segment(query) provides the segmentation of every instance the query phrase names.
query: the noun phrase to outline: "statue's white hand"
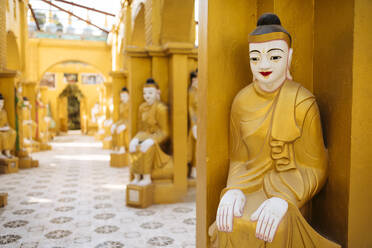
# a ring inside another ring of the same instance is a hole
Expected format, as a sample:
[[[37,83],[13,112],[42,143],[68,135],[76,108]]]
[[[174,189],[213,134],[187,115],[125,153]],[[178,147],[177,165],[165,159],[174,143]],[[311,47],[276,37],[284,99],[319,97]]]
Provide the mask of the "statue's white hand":
[[[197,139],[197,125],[194,125],[192,128],[192,132],[195,139]]]
[[[256,228],[256,236],[257,238],[265,241],[272,242],[277,229],[283,217],[286,213],[288,209],[288,203],[284,200],[280,198],[276,197],[272,197],[272,198],[265,200],[255,212],[251,216],[251,221],[256,221],[258,220]]]
[[[216,221],[217,227],[219,231],[229,232],[233,232],[233,220],[234,216],[236,217],[240,217],[242,216],[246,198],[244,194],[241,190],[237,189],[231,189],[226,192],[222,198],[220,202],[218,207]]]
[[[139,142],[138,138],[134,138],[130,141],[129,148],[130,153],[132,153],[136,152],[138,144],[139,144]]]
[[[126,125],[124,124],[122,124],[118,126],[117,130],[117,134],[118,134],[125,130],[126,129]]]
[[[154,144],[154,140],[150,138],[146,139],[143,143],[142,141],[140,148],[140,151],[144,153],[145,152]]]
[[[114,134],[115,133],[116,125],[117,124],[113,124],[111,127],[111,133]]]

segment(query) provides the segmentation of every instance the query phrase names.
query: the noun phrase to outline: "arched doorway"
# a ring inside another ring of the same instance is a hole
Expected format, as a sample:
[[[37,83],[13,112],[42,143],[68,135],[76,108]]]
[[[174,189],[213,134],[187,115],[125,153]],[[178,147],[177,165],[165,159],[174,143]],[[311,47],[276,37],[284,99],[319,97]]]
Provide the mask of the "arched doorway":
[[[61,110],[59,116],[60,120],[60,127],[61,131],[76,130],[80,130],[82,127],[82,121],[86,113],[85,104],[85,97],[84,95],[77,85],[69,84],[65,88],[58,97],[58,103],[60,103],[59,109]]]

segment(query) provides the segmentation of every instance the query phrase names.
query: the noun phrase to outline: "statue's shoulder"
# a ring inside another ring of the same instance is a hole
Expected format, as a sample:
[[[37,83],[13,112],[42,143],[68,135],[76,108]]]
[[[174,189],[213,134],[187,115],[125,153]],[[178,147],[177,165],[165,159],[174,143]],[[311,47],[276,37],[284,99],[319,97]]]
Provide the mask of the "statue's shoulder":
[[[253,83],[251,83],[239,91],[237,95],[235,97],[233,101],[232,107],[234,108],[234,106],[238,105],[248,97],[249,97],[250,94],[254,93]]]
[[[297,82],[288,80],[286,83],[286,87],[285,87],[287,91],[292,91],[290,92],[294,95],[296,95],[296,102],[295,100],[296,106],[307,100],[312,100],[312,102],[315,98],[313,94],[307,89]]]
[[[167,111],[168,110],[168,106],[164,103],[160,101],[157,103],[156,109],[157,107],[157,111]]]

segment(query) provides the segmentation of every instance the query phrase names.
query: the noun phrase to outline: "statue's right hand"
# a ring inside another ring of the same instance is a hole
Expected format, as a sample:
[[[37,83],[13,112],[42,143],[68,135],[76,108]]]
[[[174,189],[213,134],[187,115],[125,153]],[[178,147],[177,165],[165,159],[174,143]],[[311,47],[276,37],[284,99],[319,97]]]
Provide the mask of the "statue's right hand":
[[[218,207],[216,221],[217,227],[219,231],[229,232],[233,232],[233,220],[234,216],[236,217],[240,217],[243,215],[243,211],[246,199],[245,195],[241,190],[237,189],[231,189],[226,192],[223,196],[220,202]]]
[[[139,144],[139,142],[138,138],[134,138],[130,141],[129,148],[129,152],[132,153],[136,152],[138,144]]]

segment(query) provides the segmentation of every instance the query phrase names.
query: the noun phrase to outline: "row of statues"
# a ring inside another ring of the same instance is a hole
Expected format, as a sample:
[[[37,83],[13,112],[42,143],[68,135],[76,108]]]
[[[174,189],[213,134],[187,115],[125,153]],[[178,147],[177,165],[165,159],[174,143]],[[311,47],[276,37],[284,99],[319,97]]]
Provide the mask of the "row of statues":
[[[16,124],[14,128],[9,125],[8,114],[5,108],[5,104],[12,104],[9,102],[5,103],[4,97],[0,92],[0,156],[1,164],[6,166],[12,161],[16,164],[17,170],[13,170],[12,172],[16,172],[18,170],[18,166],[22,168],[29,168],[38,166],[38,162],[30,157],[32,152],[42,150],[49,148],[48,142],[51,135],[48,130],[53,118],[47,114],[48,110],[47,105],[43,103],[40,93],[37,94],[35,105],[36,105],[36,120],[33,120],[31,112],[32,110],[32,105],[30,101],[27,97],[22,96],[22,86],[18,86],[16,91],[15,98],[16,108],[15,110]],[[9,171],[5,170],[5,173],[10,173]]]

